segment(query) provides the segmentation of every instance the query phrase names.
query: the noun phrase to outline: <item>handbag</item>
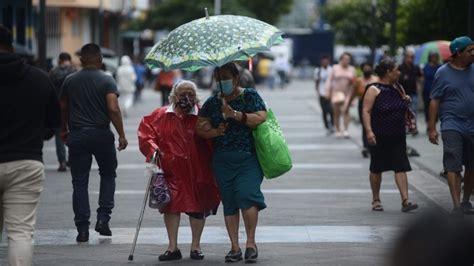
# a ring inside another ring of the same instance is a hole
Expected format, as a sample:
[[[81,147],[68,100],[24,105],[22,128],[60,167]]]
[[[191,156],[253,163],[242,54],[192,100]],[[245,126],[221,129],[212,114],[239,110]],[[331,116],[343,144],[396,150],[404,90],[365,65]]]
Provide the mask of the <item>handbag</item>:
[[[255,128],[252,133],[254,138],[256,153],[264,175],[268,179],[274,178],[280,176],[289,171],[292,167],[292,161],[289,149],[283,135],[280,127],[272,110],[268,108],[266,121]]]
[[[158,156],[156,151],[151,159],[152,166],[150,170],[150,174],[152,174],[152,178],[150,186],[149,199],[149,207],[155,209],[162,209],[171,201],[171,197],[168,184],[164,176],[164,173],[162,169],[162,165],[159,158],[159,154]]]
[[[408,100],[406,100],[406,96],[407,96],[401,84],[397,83],[394,85],[400,95],[405,102],[406,104],[405,123],[406,129],[408,133],[413,133],[417,132],[417,128],[416,117],[415,113],[412,111]]]

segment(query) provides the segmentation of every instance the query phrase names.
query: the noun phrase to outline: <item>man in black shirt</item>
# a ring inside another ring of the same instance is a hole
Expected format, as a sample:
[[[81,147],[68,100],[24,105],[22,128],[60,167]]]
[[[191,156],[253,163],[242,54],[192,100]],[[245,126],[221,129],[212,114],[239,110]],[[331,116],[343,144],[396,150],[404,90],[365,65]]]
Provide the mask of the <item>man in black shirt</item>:
[[[97,222],[94,229],[102,235],[112,236],[109,226],[110,215],[114,206],[115,180],[116,176],[117,160],[114,144],[114,135],[110,129],[110,122],[112,122],[119,136],[118,151],[126,148],[128,143],[125,137],[121,113],[118,102],[118,94],[117,87],[113,78],[100,71],[102,64],[102,55],[99,45],[90,43],[85,45],[81,49],[81,61],[83,69],[68,76],[63,83],[60,98],[62,115],[61,134],[62,138],[67,144],[69,148],[69,158],[73,187],[73,208],[75,215],[74,221],[78,231],[76,241],[81,242],[87,242],[89,238],[90,210],[88,192],[88,183],[93,155],[99,167],[100,180],[99,208],[97,210]]]
[[[406,94],[410,96],[411,100],[411,108],[416,116],[418,109],[418,102],[417,85],[418,81],[422,76],[421,70],[418,66],[414,64],[414,55],[412,51],[407,51],[404,56],[403,63],[399,66],[399,70],[401,74],[399,82],[405,90]],[[417,135],[417,131],[412,134]]]
[[[2,93],[0,100],[0,219],[0,233],[5,223],[8,237],[8,265],[30,265],[32,261],[34,228],[36,219],[36,211],[40,195],[43,188],[44,174],[42,159],[43,137],[45,128],[58,128],[60,123],[59,102],[53,86],[46,73],[34,67],[27,65],[22,58],[13,53],[12,34],[8,29],[0,25],[0,89]]]
[[[57,95],[59,96],[62,85],[66,77],[72,73],[76,72],[76,68],[72,65],[71,58],[70,54],[64,52],[60,54],[58,60],[58,65],[49,72],[49,76],[55,87]],[[67,162],[66,150],[65,146],[60,137],[60,131],[59,126],[55,131],[55,138],[56,152],[59,164],[58,171],[63,172],[67,170],[66,166]]]

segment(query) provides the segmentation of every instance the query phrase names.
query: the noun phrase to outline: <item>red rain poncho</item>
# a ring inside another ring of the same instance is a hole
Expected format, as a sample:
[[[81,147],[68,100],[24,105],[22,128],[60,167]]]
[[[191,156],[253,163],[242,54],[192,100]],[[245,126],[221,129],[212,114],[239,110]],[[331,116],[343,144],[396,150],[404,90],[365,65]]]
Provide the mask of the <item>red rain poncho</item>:
[[[217,208],[220,201],[216,184],[211,167],[211,147],[207,141],[197,136],[195,129],[197,119],[197,115],[193,114],[189,114],[179,117],[170,107],[162,107],[142,119],[138,131],[138,137],[140,150],[146,156],[147,162],[157,148],[160,151],[164,174],[170,188],[171,202],[160,211],[165,213],[192,212],[203,213]]]

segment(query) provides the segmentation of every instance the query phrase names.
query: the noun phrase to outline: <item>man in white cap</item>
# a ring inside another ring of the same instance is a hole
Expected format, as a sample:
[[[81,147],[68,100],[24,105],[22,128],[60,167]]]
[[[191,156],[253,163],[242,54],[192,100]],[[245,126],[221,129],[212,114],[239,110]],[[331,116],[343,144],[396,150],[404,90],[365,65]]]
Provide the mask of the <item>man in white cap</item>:
[[[448,183],[454,207],[453,214],[460,214],[472,212],[472,206],[469,200],[474,184],[474,64],[474,43],[468,36],[462,36],[453,40],[450,45],[450,49],[452,54],[451,59],[448,63],[440,67],[436,73],[431,93],[431,100],[429,108],[429,139],[431,143],[438,144],[438,133],[436,127],[438,114],[441,122],[441,134],[443,142],[443,162],[444,168],[448,173]],[[461,202],[461,173],[463,169],[464,164],[464,192],[463,199]]]

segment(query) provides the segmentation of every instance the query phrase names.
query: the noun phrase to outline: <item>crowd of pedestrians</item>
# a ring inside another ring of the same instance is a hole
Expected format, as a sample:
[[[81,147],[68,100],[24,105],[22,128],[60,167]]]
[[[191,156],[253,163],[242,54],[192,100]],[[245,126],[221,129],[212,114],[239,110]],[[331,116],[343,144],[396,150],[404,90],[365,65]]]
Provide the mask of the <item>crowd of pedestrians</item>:
[[[0,131],[0,230],[5,223],[8,240],[8,260],[11,265],[30,265],[32,261],[35,215],[44,179],[42,159],[43,135],[47,128],[56,129],[56,145],[59,171],[66,171],[69,165],[72,179],[74,222],[77,229],[76,242],[88,242],[91,217],[88,188],[92,159],[98,162],[100,180],[99,199],[94,228],[100,235],[113,236],[109,224],[113,208],[118,164],[116,151],[125,150],[128,145],[122,118],[133,104],[138,102],[145,83],[145,67],[124,55],[114,78],[103,71],[102,52],[98,45],[90,43],[83,46],[80,53],[81,69],[76,69],[71,62],[71,56],[65,52],[59,55],[58,64],[49,74],[28,65],[13,53],[13,39],[10,31],[0,25],[0,81],[5,97],[0,98],[0,109],[5,115],[0,116],[0,123],[7,126]],[[258,257],[256,233],[260,211],[267,207],[261,187],[264,176],[256,154],[252,130],[265,121],[267,108],[246,70],[232,61],[215,70],[213,77],[218,90],[201,105],[197,97],[197,84],[184,79],[181,71],[160,71],[154,88],[162,94],[161,106],[142,118],[138,130],[139,149],[148,161],[157,154],[172,198],[171,202],[161,209],[168,236],[168,247],[159,257],[160,262],[182,259],[178,243],[178,231],[182,212],[189,217],[192,239],[189,257],[196,260],[205,259],[200,242],[207,217],[215,215],[221,202],[231,247],[223,259],[227,262],[256,262]],[[452,54],[449,62],[439,66],[439,58],[433,53],[423,70],[413,63],[413,53],[407,52],[401,65],[389,58],[382,59],[375,67],[368,63],[360,65],[362,77],[358,77],[349,53],[342,54],[337,64],[331,66],[330,56],[321,56],[320,65],[314,72],[315,85],[327,134],[340,138],[349,138],[350,110],[354,99],[358,100],[359,118],[362,122],[363,156],[370,157],[369,179],[372,192],[372,211],[384,211],[380,193],[383,172],[393,171],[400,194],[402,213],[417,209],[418,205],[409,199],[407,174],[411,169],[406,150],[407,112],[411,109],[417,114],[418,81],[424,76],[423,96],[428,124],[429,141],[438,145],[437,119],[441,120],[441,134],[443,141],[443,165],[448,174],[448,183],[453,203],[453,214],[459,215],[473,211],[469,200],[474,186],[474,113],[472,108],[474,96],[474,42],[466,36],[452,40],[450,47]],[[282,60],[275,60],[273,70],[282,82],[282,87],[286,86],[288,67]],[[245,252],[239,247],[240,216],[244,221],[246,235]],[[117,146],[111,123],[118,134]],[[465,184],[461,197],[461,182]]]

